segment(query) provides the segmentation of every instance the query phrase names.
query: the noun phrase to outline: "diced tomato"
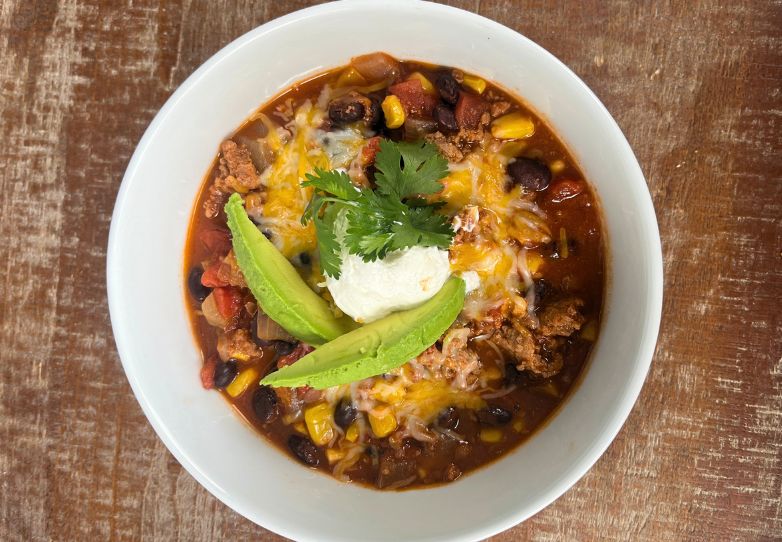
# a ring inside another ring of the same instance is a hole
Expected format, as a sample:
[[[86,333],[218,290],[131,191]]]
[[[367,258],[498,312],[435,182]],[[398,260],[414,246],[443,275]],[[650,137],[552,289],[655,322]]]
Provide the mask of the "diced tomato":
[[[306,355],[314,350],[314,348],[307,344],[300,341],[299,343],[290,354],[280,357],[277,362],[277,367],[280,368],[294,363]]]
[[[380,145],[381,137],[376,136],[369,139],[366,143],[362,149],[362,159],[365,166],[374,164],[376,156],[380,149]]]
[[[217,362],[216,358],[213,356],[206,359],[200,371],[200,375],[202,386],[206,389],[214,389],[214,374]]]
[[[229,286],[225,287],[217,287],[213,290],[215,302],[218,310],[223,317],[230,320],[231,319],[238,315],[242,307],[242,297],[239,288]]]
[[[220,278],[219,273],[222,263],[219,261],[207,267],[201,277],[201,283],[205,286],[212,288],[229,286],[227,282]]]
[[[420,81],[414,78],[396,84],[389,87],[389,93],[396,95],[399,99],[408,115],[415,116],[431,116],[434,109],[437,104],[437,98],[425,92]]]
[[[292,352],[285,356],[280,357],[277,361],[277,367],[281,368],[292,364],[314,350],[314,348],[307,344],[302,342],[299,342]],[[305,402],[309,402],[306,397],[309,391],[314,391],[319,392],[319,390],[314,390],[309,386],[306,385],[295,388],[298,397],[302,398]],[[312,399],[317,396],[310,393],[309,398]],[[321,395],[317,395],[318,399]]]
[[[221,256],[225,256],[231,249],[232,245],[228,231],[223,229],[209,229],[199,232],[199,240],[214,254]]]
[[[480,120],[482,115],[489,110],[489,104],[477,95],[466,92],[460,92],[460,96],[455,108],[454,112],[457,123],[460,128],[473,130],[478,128],[480,124]]]
[[[577,196],[582,193],[585,187],[583,181],[576,180],[560,179],[551,185],[548,190],[550,200],[554,203],[559,203]]]

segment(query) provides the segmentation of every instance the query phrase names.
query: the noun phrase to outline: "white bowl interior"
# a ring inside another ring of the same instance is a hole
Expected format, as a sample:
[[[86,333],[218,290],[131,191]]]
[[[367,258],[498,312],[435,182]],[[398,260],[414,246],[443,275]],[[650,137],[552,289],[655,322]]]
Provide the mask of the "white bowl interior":
[[[281,534],[301,540],[472,540],[489,536],[531,516],[560,495],[586,472],[614,437],[633,405],[649,366],[659,324],[662,289],[662,267],[657,226],[648,190],[633,154],[617,125],[593,94],[569,70],[537,45],[492,21],[451,8],[418,2],[377,3],[360,1],[325,5],[298,12],[256,29],[225,48],[188,79],[158,114],[136,150],[123,182],[113,218],[109,246],[108,279],[111,315],[117,345],[132,388],[154,428],[178,460],[213,494],[246,517]],[[562,410],[527,443],[505,458],[449,486],[390,494],[342,483],[302,467],[279,452],[242,422],[218,394],[201,389],[198,373],[201,362],[185,313],[182,258],[188,222],[200,183],[221,141],[264,101],[308,74],[346,63],[351,56],[382,49],[396,56],[460,67],[497,81],[518,94],[547,119],[574,154],[602,201],[610,248],[610,285],[601,335],[585,378]]]

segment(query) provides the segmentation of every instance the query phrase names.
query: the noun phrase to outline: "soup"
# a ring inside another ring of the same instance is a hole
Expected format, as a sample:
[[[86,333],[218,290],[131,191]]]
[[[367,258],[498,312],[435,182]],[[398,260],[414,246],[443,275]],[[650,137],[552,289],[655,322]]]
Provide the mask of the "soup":
[[[189,312],[203,360],[200,378],[205,388],[219,391],[259,433],[304,465],[330,473],[334,477],[383,489],[402,489],[451,482],[505,454],[528,438],[561,404],[582,370],[598,334],[604,282],[604,243],[597,199],[569,153],[548,126],[517,98],[478,76],[448,67],[401,61],[377,52],[295,85],[263,106],[222,143],[195,205],[185,252],[185,273]]]

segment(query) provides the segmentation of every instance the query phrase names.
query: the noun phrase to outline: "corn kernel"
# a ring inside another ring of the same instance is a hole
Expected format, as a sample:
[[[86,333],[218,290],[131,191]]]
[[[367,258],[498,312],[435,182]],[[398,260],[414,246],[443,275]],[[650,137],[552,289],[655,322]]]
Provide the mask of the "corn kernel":
[[[502,377],[502,374],[499,368],[494,365],[490,365],[484,370],[484,374],[487,380],[496,380]]]
[[[478,77],[470,75],[465,74],[463,77],[463,84],[469,88],[480,94],[484,92],[486,88],[486,81]]]
[[[259,371],[253,367],[249,367],[241,372],[224,390],[232,397],[237,397],[243,393],[255,382],[259,379]]]
[[[526,257],[527,268],[532,275],[536,274],[540,268],[544,261],[542,257],[539,253],[535,252],[527,252]]]
[[[330,442],[334,435],[334,430],[332,420],[333,416],[330,406],[326,403],[319,403],[306,409],[304,415],[307,428],[312,441],[317,445],[324,445]]]
[[[557,174],[562,172],[565,169],[566,165],[564,161],[558,159],[553,161],[549,164],[549,168],[553,174]]]
[[[336,82],[336,87],[353,86],[357,86],[366,85],[367,83],[366,79],[353,67],[349,67],[341,73]]]
[[[568,248],[568,243],[566,229],[562,226],[559,231],[560,237],[560,257],[564,259],[568,257],[569,253]]]
[[[534,389],[542,393],[550,396],[554,398],[559,398],[560,394],[558,388],[553,382],[550,381],[543,384],[535,387]]]
[[[345,438],[347,440],[350,442],[356,442],[358,439],[360,431],[357,422],[353,422],[346,431]]]
[[[506,141],[501,144],[500,153],[504,156],[509,158],[513,158],[518,156],[525,150],[527,146],[527,142],[523,141]]]
[[[591,320],[585,324],[581,330],[580,336],[582,339],[594,342],[597,337],[597,323],[593,320]]]
[[[377,438],[382,438],[387,436],[397,428],[397,420],[391,407],[386,406],[384,407],[376,407],[369,412],[368,418],[373,432]]]
[[[497,443],[503,441],[503,431],[498,428],[485,428],[480,430],[480,439],[485,442],[490,443]]]
[[[386,126],[391,129],[398,128],[404,124],[405,118],[405,111],[399,98],[394,95],[388,95],[383,101],[381,106],[385,116]]]
[[[494,120],[491,126],[491,132],[493,137],[500,139],[520,139],[529,137],[533,135],[535,131],[535,127],[533,122],[529,117],[517,112],[505,115]]]
[[[395,386],[379,379],[372,387],[371,392],[374,398],[383,402],[390,403],[396,403],[400,401],[404,398],[405,392],[404,388],[400,385]]]
[[[419,72],[415,72],[410,75],[408,79],[415,79],[419,80],[424,91],[429,94],[436,94],[437,92],[434,86],[428,78]]]
[[[338,449],[330,448],[325,449],[325,454],[329,464],[333,464],[342,459],[346,456],[346,452],[342,450]]]
[[[525,430],[525,425],[523,420],[521,419],[517,419],[513,424],[513,428],[516,432],[521,433]]]
[[[293,426],[294,430],[304,435],[308,435],[306,426],[304,422],[298,421],[300,422],[296,422]]]

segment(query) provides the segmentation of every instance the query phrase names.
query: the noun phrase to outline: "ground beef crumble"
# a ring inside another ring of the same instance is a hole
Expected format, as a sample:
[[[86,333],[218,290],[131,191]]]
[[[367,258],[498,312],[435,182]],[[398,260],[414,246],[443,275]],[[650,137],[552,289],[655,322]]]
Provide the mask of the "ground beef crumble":
[[[224,141],[219,148],[221,152],[218,167],[218,175],[209,189],[208,197],[204,205],[206,217],[213,218],[218,215],[231,193],[238,192],[244,194],[261,186],[260,176],[252,160],[249,150],[243,145],[238,144],[229,139]]]

